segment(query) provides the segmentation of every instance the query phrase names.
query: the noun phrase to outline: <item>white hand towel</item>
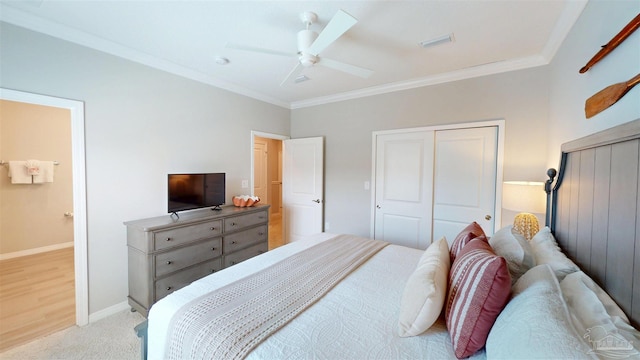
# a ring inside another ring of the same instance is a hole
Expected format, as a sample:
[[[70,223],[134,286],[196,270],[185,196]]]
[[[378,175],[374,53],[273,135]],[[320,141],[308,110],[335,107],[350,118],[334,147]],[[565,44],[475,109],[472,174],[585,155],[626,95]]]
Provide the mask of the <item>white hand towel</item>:
[[[11,177],[11,184],[32,184],[32,176],[28,175],[27,171],[26,162],[24,161],[9,161],[9,167],[8,176]]]
[[[40,170],[38,175],[33,175],[33,183],[38,183],[53,182],[54,174],[54,161],[40,161]]]
[[[40,162],[37,160],[27,160],[26,163],[27,171],[28,175],[39,175],[40,171]]]

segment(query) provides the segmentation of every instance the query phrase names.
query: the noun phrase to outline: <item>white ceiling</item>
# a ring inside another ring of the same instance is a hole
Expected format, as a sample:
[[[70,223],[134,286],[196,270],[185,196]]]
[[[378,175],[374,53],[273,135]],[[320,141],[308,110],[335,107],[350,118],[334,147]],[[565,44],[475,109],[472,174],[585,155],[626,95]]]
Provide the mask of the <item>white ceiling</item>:
[[[531,0],[391,1],[123,1],[0,0],[0,20],[54,36],[287,108],[296,108],[542,65],[549,62],[586,4],[586,0]],[[296,33],[304,27],[298,16],[302,11],[314,11],[320,19],[311,28],[319,32],[340,8],[358,19],[358,23],[319,55],[370,69],[375,73],[366,79],[316,65],[303,71],[310,81],[279,85],[297,63],[297,59],[225,48],[227,42],[293,53],[297,52]],[[455,41],[430,48],[422,48],[417,43],[452,33]],[[230,62],[226,65],[215,64],[216,56],[227,57]]]

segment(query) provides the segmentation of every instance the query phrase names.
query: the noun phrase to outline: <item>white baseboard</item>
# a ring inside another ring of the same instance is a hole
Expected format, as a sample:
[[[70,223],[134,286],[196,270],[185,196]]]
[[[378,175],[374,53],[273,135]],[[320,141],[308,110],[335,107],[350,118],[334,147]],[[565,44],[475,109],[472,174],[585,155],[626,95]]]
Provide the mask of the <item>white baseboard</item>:
[[[114,305],[99,311],[89,314],[89,323],[92,323],[125,310],[130,310],[130,307],[127,301],[122,302]]]
[[[25,256],[37,254],[71,247],[75,246],[73,240],[72,242],[68,242],[47,246],[31,249],[8,253],[4,254],[0,254],[0,260],[5,260]]]

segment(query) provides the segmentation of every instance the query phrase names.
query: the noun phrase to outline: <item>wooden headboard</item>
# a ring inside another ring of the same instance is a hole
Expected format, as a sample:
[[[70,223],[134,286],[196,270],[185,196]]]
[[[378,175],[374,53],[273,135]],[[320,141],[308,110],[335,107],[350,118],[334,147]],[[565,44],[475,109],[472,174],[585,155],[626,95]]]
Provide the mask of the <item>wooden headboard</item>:
[[[546,182],[547,199],[547,224],[554,234],[560,246],[570,258],[607,291],[629,317],[637,329],[640,322],[640,119],[579,139],[563,144],[560,165],[555,181],[556,172],[551,168],[548,172],[550,179]]]

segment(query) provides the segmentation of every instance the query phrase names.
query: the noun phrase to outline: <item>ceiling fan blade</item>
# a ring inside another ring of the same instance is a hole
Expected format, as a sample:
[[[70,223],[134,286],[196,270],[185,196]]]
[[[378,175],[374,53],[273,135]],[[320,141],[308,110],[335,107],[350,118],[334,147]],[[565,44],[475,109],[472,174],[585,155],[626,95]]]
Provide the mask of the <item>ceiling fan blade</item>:
[[[316,56],[348,30],[357,23],[357,19],[340,9],[334,16],[312,44],[308,48],[307,52]]]
[[[255,47],[231,43],[227,43],[224,47],[228,48],[245,51],[255,52],[268,54],[281,56],[292,57],[296,57],[298,54],[280,51]]]
[[[321,57],[316,64],[331,68],[337,70],[344,72],[363,78],[367,78],[373,74],[372,70],[349,64],[334,60]]]
[[[304,67],[299,61],[296,65],[287,76],[281,83],[280,86],[284,86],[287,83],[289,83],[296,79],[301,72],[303,71]]]

